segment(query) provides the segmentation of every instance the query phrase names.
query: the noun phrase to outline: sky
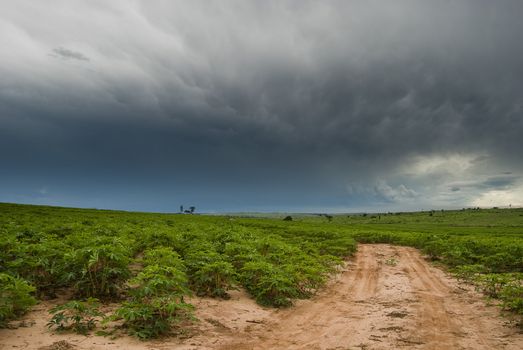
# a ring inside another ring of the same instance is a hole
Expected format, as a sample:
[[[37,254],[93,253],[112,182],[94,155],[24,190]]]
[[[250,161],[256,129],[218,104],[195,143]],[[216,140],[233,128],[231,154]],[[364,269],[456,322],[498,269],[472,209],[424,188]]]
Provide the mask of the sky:
[[[0,0],[0,202],[8,202],[147,211],[176,212],[180,205],[195,206],[197,212],[279,211],[294,212],[320,212],[403,211],[470,207],[523,206],[523,42],[523,1],[488,0],[434,1],[402,0],[277,1],[77,0]]]

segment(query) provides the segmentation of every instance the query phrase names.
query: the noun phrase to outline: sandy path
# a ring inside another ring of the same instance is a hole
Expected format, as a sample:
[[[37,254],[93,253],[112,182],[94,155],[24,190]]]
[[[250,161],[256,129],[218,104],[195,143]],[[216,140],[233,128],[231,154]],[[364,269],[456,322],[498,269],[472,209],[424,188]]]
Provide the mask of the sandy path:
[[[523,335],[507,325],[499,316],[499,310],[494,307],[487,307],[480,295],[460,285],[440,270],[430,266],[423,260],[418,251],[412,248],[383,245],[361,245],[355,259],[333,285],[311,300],[302,302],[294,308],[282,311],[258,334],[259,338],[224,345],[222,349],[388,349],[403,347],[414,349],[523,349]]]
[[[55,335],[45,330],[47,304],[39,305],[40,309],[28,315],[27,320],[33,320],[37,323],[31,327],[0,331],[0,349],[22,348],[35,349],[65,339],[77,349],[233,349],[392,349],[397,348],[420,349],[523,349],[523,335],[500,317],[498,308],[485,305],[484,299],[469,287],[463,286],[440,270],[429,265],[414,248],[385,245],[360,245],[356,257],[347,264],[345,271],[333,279],[329,286],[312,299],[298,302],[296,306],[285,310],[278,310],[263,308],[257,305],[243,292],[235,292],[230,300],[197,299],[193,301],[197,309],[197,316],[201,321],[194,328],[194,336],[184,340],[173,338],[144,343],[124,336],[115,340],[95,336]]]

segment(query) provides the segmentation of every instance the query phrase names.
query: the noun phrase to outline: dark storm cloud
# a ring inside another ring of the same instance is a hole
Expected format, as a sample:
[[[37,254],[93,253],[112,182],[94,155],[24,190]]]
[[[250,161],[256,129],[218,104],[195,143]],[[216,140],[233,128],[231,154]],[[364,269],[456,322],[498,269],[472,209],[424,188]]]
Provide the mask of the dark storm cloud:
[[[89,58],[80,52],[76,52],[63,47],[59,47],[54,49],[53,48],[54,55],[55,54],[62,58],[67,59],[74,59],[82,61],[89,61]]]
[[[223,1],[94,2],[56,1],[53,6],[28,1],[4,2],[0,19],[0,44],[7,49],[0,54],[0,148],[0,156],[6,166],[0,177],[26,177],[38,190],[61,178],[78,179],[78,185],[95,188],[108,184],[157,193],[188,198],[197,196],[211,208],[267,208],[279,205],[289,208],[348,208],[377,203],[418,206],[429,201],[444,205],[465,205],[485,190],[518,188],[523,170],[519,149],[523,149],[523,45],[519,44],[523,23],[519,18],[523,5],[518,1],[421,2],[417,1],[299,1],[273,2]],[[493,178],[500,168],[514,173],[513,177]],[[477,183],[483,186],[452,185],[458,182]],[[219,198],[236,202],[222,207]]]
[[[500,176],[488,177],[484,179],[480,179],[475,181],[469,181],[454,183],[451,187],[451,191],[455,191],[454,192],[466,189],[479,190],[501,190],[510,189],[516,186],[523,181],[521,176],[504,176]]]
[[[517,182],[521,180],[519,177],[511,176],[498,176],[496,177],[492,177],[483,182],[482,185],[489,188],[503,189],[508,188],[515,185]]]

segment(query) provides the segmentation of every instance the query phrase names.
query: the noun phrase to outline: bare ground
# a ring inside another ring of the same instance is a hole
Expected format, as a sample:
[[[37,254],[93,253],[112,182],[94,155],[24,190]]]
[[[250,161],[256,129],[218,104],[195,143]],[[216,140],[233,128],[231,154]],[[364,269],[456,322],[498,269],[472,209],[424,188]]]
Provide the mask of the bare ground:
[[[327,287],[310,300],[299,301],[294,307],[282,310],[267,309],[259,306],[242,291],[233,292],[231,300],[223,301],[205,298],[192,300],[199,322],[195,324],[185,338],[169,338],[148,342],[142,342],[126,336],[112,339],[96,336],[87,337],[71,334],[55,334],[47,330],[45,324],[49,318],[48,311],[54,303],[43,302],[24,318],[25,328],[0,330],[0,349],[47,349],[51,350],[72,349],[180,349],[261,349],[400,349],[523,349],[523,334],[501,317],[499,308],[486,305],[484,298],[469,286],[461,284],[438,269],[428,264],[414,248],[386,245],[360,245],[355,258],[348,262],[344,271],[333,279]]]

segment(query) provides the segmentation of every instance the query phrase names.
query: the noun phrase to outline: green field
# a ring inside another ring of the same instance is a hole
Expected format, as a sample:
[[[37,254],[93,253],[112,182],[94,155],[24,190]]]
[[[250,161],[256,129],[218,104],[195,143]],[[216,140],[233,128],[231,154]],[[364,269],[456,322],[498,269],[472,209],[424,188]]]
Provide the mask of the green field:
[[[503,308],[519,315],[523,315],[523,209],[494,209],[346,215],[292,215],[292,221],[282,219],[286,216],[255,217],[139,213],[7,204],[0,204],[0,326],[25,313],[39,299],[47,299],[68,292],[72,301],[56,308],[49,327],[86,333],[95,328],[102,318],[119,322],[126,331],[141,338],[155,337],[181,327],[192,320],[193,306],[186,300],[191,295],[227,298],[229,289],[243,288],[262,306],[289,307],[297,299],[308,298],[321,288],[342,262],[356,251],[358,242],[387,243],[418,247],[431,259],[447,266],[460,278],[472,281],[488,295],[501,300]],[[120,307],[108,315],[101,315],[98,303],[119,302]]]

